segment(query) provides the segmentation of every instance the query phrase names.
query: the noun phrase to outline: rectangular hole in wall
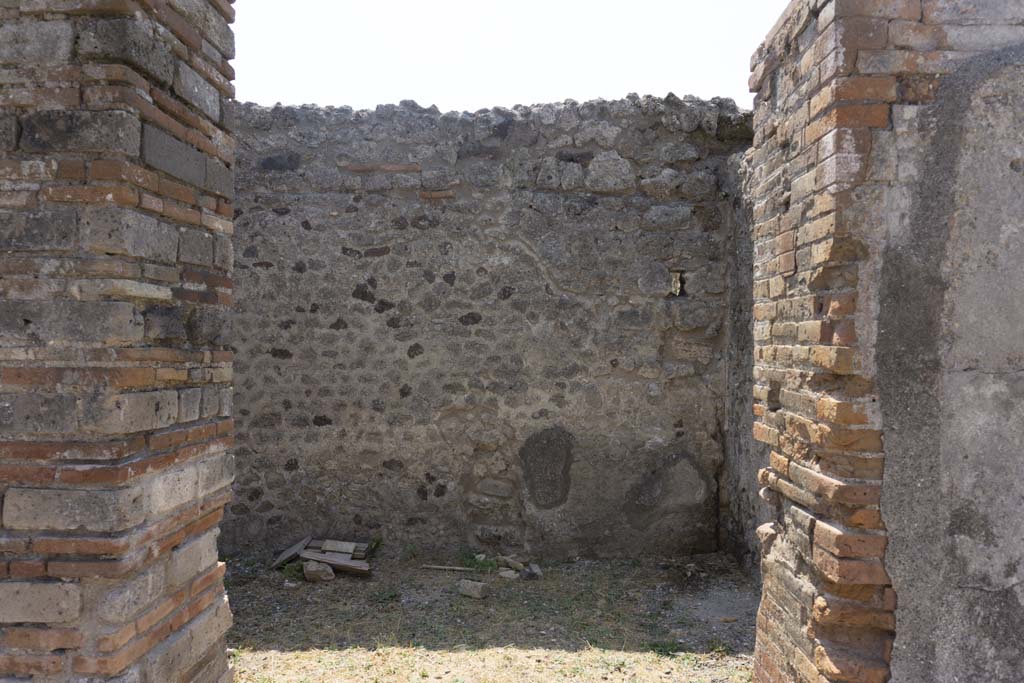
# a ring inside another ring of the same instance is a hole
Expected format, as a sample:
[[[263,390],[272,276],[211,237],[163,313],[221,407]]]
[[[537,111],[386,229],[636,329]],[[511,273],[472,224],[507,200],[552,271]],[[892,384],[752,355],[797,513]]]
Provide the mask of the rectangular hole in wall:
[[[686,286],[685,271],[671,271],[672,281],[670,291],[667,298],[686,297]]]

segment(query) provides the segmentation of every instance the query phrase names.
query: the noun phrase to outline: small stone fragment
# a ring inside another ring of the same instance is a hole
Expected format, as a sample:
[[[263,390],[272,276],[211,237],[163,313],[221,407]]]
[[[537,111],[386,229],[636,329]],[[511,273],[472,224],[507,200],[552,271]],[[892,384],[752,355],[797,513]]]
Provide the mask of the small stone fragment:
[[[459,593],[464,596],[476,599],[483,599],[488,597],[490,590],[487,584],[480,582],[468,580],[461,580],[458,585]]]
[[[535,563],[530,563],[529,566],[520,572],[521,577],[526,580],[536,580],[543,577],[543,573],[540,567]]]
[[[519,572],[513,569],[504,569],[498,573],[498,576],[504,579],[509,579],[511,580],[518,579],[520,575]]]
[[[334,580],[335,576],[333,569],[328,565],[320,562],[310,560],[303,563],[303,573],[306,581],[316,583]]]

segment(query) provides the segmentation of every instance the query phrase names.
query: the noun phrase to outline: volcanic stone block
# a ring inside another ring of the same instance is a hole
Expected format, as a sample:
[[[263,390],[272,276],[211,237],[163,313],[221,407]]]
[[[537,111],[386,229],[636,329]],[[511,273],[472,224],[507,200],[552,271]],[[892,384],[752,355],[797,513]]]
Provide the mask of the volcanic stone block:
[[[134,113],[120,111],[100,111],[50,110],[31,114],[22,119],[21,149],[25,151],[47,153],[59,151],[90,152],[109,154],[118,152],[134,156],[138,155],[140,147],[140,121]]]
[[[183,262],[197,265],[208,266],[213,263],[213,237],[207,230],[181,229],[179,242],[179,259]]]
[[[635,172],[630,161],[622,158],[617,152],[609,151],[598,154],[590,164],[586,178],[586,187],[595,192],[612,194],[629,192],[635,188]]]
[[[164,588],[164,567],[159,565],[135,577],[126,583],[117,585],[104,594],[97,602],[99,608],[98,615],[104,622],[115,624],[123,624],[135,617],[161,594]]]
[[[77,49],[80,56],[96,59],[111,60],[130,64],[164,84],[169,84],[174,76],[175,59],[168,44],[154,38],[152,26],[149,21],[137,18],[119,18],[115,19],[86,22],[79,30]]]
[[[216,11],[208,0],[170,0],[169,4],[173,7],[192,23],[195,28],[220,52],[228,59],[233,59],[235,55],[234,35],[229,25],[222,15]]]
[[[17,142],[17,133],[18,129],[16,116],[11,115],[0,116],[0,151],[7,151],[15,149]]]
[[[205,187],[210,191],[227,198],[232,198],[234,195],[234,178],[232,170],[227,167],[224,163],[212,157],[208,157],[206,164],[206,176]]]
[[[52,342],[67,340],[125,342],[142,340],[143,326],[142,318],[131,303],[122,302],[44,301],[1,301],[0,306],[0,327],[9,340],[47,341]]]
[[[74,40],[74,33],[71,22],[65,21],[35,22],[22,23],[11,21],[0,24],[0,64],[11,64],[22,66],[29,64],[60,64],[70,59]]]
[[[5,494],[3,504],[3,523],[6,528],[24,530],[82,530],[96,532],[114,532],[130,528],[142,522],[146,515],[146,504],[143,489],[135,487],[109,490],[11,488]]]
[[[35,433],[65,433],[73,431],[76,425],[74,413],[75,407],[75,400],[73,396],[36,393],[0,394],[0,429],[14,432]]]
[[[169,263],[175,263],[178,249],[178,229],[145,214],[122,207],[89,208],[84,214],[82,221],[82,245],[93,252],[108,254],[124,254]]]
[[[30,212],[20,212],[6,211],[0,212],[0,249],[11,250],[28,250],[69,251],[76,246],[78,239],[78,213],[72,208],[48,208]]]
[[[206,156],[186,143],[182,142],[160,129],[150,125],[144,125],[142,135],[142,155],[145,162],[158,169],[198,187],[204,186],[206,174]]]
[[[165,305],[157,305],[149,308],[144,312],[145,328],[145,339],[150,340],[167,343],[182,342],[187,338],[185,323],[185,317],[188,311],[185,306]]]
[[[219,530],[214,529],[188,544],[174,550],[168,563],[167,568],[166,580],[169,587],[175,587],[197,575],[217,562],[217,538]]]
[[[81,608],[81,598],[79,585],[63,583],[13,582],[0,582],[0,605],[4,605],[0,612],[0,623],[62,623],[72,621],[78,618]]]
[[[184,63],[179,62],[174,84],[174,89],[177,94],[206,114],[214,121],[219,120],[220,110],[220,95],[218,90],[195,71]]]
[[[197,464],[198,486],[198,492],[200,496],[206,496],[228,485],[234,477],[234,457],[228,451],[203,460]]]
[[[84,401],[82,409],[82,427],[90,431],[107,434],[124,434],[165,427],[174,424],[177,418],[178,402],[177,392],[172,390],[162,390],[109,395]]]
[[[196,464],[189,464],[182,467],[163,471],[154,476],[148,483],[148,504],[151,517],[159,517],[187,503],[192,502],[198,498],[198,476]]]

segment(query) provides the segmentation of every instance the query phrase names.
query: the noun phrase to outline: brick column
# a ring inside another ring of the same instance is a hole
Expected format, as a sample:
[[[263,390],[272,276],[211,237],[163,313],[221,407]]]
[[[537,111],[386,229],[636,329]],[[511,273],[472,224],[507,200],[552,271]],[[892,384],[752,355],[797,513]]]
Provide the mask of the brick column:
[[[879,296],[887,244],[908,226],[909,198],[924,176],[916,161],[921,144],[913,124],[931,104],[943,77],[975,54],[1023,41],[1024,14],[1017,4],[991,0],[794,0],[754,57],[751,88],[756,93],[754,146],[747,158],[746,194],[753,208],[755,253],[755,438],[771,446],[770,460],[759,474],[762,497],[776,509],[776,522],[761,527],[764,587],[758,622],[755,680],[761,683],[888,682],[898,604],[885,554],[890,541],[881,508],[885,460],[902,456],[887,452],[899,425],[884,422],[879,384],[904,386],[915,381],[914,373],[891,377],[895,364],[877,356],[883,305]],[[925,537],[892,539],[924,553]],[[909,303],[893,316],[913,322],[916,306]],[[897,353],[918,353],[908,346]]]
[[[231,483],[231,354],[227,349],[227,312],[231,302],[233,143],[225,122],[225,101],[232,96],[232,7],[224,0],[5,0],[0,7],[0,355],[0,676],[52,681],[117,680],[153,683],[230,680],[222,638],[231,621],[216,551],[218,528]]]

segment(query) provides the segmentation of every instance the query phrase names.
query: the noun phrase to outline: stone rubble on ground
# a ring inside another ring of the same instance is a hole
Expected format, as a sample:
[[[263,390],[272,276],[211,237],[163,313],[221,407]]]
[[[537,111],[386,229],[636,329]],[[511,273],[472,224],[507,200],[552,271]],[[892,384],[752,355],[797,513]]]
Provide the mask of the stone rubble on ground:
[[[306,580],[313,583],[325,582],[333,580],[335,576],[333,569],[328,565],[314,560],[307,560],[303,562],[303,574]]]
[[[475,599],[485,599],[490,593],[490,589],[488,585],[482,582],[463,579],[459,581],[458,590],[461,595]]]
[[[540,567],[535,563],[530,563],[527,568],[520,572],[520,576],[524,579],[529,580],[536,580],[543,577],[543,573]]]

